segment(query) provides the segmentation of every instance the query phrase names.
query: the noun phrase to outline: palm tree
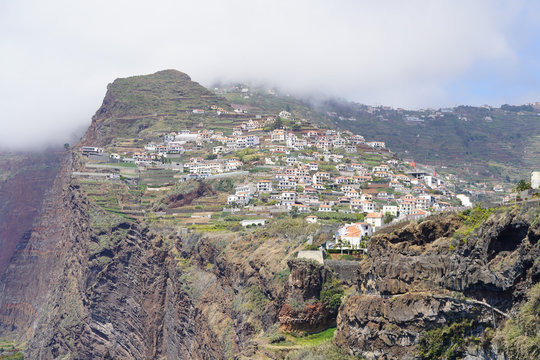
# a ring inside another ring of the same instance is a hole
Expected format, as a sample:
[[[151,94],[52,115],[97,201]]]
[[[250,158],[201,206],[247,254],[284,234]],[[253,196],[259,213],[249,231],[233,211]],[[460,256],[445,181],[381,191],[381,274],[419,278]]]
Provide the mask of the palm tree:
[[[347,254],[350,255],[350,248],[351,246],[350,241],[345,241],[344,243],[347,247]]]
[[[343,245],[345,244],[343,240],[342,241],[341,237],[337,239],[336,245],[340,248],[341,252],[341,255],[343,255]]]

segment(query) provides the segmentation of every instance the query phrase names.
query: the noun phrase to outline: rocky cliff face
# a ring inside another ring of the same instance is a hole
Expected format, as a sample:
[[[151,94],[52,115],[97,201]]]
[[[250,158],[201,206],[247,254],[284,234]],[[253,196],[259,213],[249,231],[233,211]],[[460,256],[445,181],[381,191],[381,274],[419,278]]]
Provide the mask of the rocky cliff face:
[[[485,328],[494,327],[515,311],[516,305],[523,300],[524,292],[537,282],[539,277],[540,239],[539,207],[494,211],[491,215],[472,213],[464,218],[453,215],[429,219],[388,233],[375,236],[369,246],[369,258],[361,263],[358,273],[358,295],[350,297],[339,310],[336,342],[354,352],[366,355],[370,358],[392,359],[415,358],[420,337],[428,330],[448,326],[463,319],[474,319],[476,328],[470,332],[477,337],[483,336]],[[490,349],[467,355],[472,358],[496,358],[495,353]],[[465,356],[464,344],[460,355]]]
[[[50,275],[58,258],[58,253],[64,250],[56,247],[61,237],[68,232],[75,216],[64,205],[68,200],[69,195],[65,192],[65,187],[69,180],[70,156],[65,156],[58,172],[56,166],[46,167],[41,170],[22,171],[2,187],[3,199],[13,204],[8,206],[10,212],[3,226],[2,246],[5,246],[5,251],[11,254],[9,262],[5,264],[4,270],[0,276],[0,334],[8,337],[32,333],[32,327],[43,311],[51,279]],[[7,242],[16,242],[14,252]],[[18,239],[18,233],[23,230],[24,234]]]
[[[447,297],[440,297],[423,294],[404,294],[404,295],[388,298],[384,298],[374,295],[360,295],[351,297],[344,308],[340,312],[338,318],[339,327],[336,336],[336,342],[347,346],[352,352],[360,353],[369,358],[386,359],[414,359],[416,355],[416,346],[419,342],[421,334],[427,329],[439,327],[465,319],[474,318],[478,321],[478,326],[482,328],[488,326],[491,322],[491,314],[476,304],[465,302]],[[479,335],[480,331],[475,334]]]
[[[327,307],[327,305],[321,301],[321,292],[325,283],[332,280],[333,276],[331,270],[327,267],[311,260],[300,259],[288,260],[288,266],[290,270],[287,291],[287,296],[279,314],[279,323],[282,330],[287,332],[314,333],[335,325],[335,319],[336,313]]]
[[[28,339],[26,354],[30,359],[51,359],[56,358],[89,359],[100,358],[109,359],[221,359],[240,354],[249,357],[257,351],[257,344],[252,341],[254,336],[275,324],[286,294],[287,278],[275,276],[283,268],[288,255],[284,248],[299,246],[301,241],[266,234],[264,230],[252,236],[229,234],[229,238],[213,237],[209,234],[180,234],[173,229],[131,221],[105,212],[88,201],[85,192],[67,176],[53,186],[56,191],[49,199],[57,210],[47,209],[47,228],[33,238],[32,247],[47,242],[47,255],[16,269],[14,264],[7,286],[22,281],[26,285],[3,294],[3,323],[17,339]],[[22,301],[28,304],[30,312],[23,314]],[[72,165],[67,162],[63,165],[68,168]],[[53,223],[52,218],[63,220]]]
[[[42,153],[0,154],[0,250],[0,277],[6,269],[12,256],[18,251],[23,249],[30,238],[33,224],[40,211],[46,191],[49,190],[58,170],[61,153],[50,150]]]

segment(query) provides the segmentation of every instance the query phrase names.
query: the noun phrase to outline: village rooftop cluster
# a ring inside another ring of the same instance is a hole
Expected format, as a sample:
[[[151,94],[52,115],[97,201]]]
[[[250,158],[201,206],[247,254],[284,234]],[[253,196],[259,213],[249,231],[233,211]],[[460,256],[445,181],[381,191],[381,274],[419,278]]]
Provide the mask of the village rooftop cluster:
[[[272,210],[305,216],[305,222],[319,222],[344,214],[357,220],[344,225],[336,234],[336,240],[345,241],[353,247],[360,247],[363,240],[379,228],[390,222],[403,220],[418,219],[460,204],[459,200],[447,185],[447,180],[430,171],[422,170],[413,162],[400,160],[393,155],[382,141],[366,141],[363,136],[346,131],[316,128],[301,120],[295,119],[289,111],[281,111],[278,115],[255,116],[231,128],[230,133],[205,129],[195,131],[187,129],[167,132],[137,151],[121,154],[115,152],[107,153],[101,148],[89,146],[81,148],[82,154],[87,156],[89,160],[106,159],[110,162],[132,163],[143,171],[147,168],[163,168],[179,171],[178,181],[199,180],[231,176],[245,175],[228,196],[223,210],[233,213],[245,210],[252,211],[267,209],[264,213],[271,214]],[[204,109],[192,109],[193,114],[205,115]],[[236,113],[245,113],[245,109],[235,108]],[[207,111],[219,112],[224,109],[212,108]]]

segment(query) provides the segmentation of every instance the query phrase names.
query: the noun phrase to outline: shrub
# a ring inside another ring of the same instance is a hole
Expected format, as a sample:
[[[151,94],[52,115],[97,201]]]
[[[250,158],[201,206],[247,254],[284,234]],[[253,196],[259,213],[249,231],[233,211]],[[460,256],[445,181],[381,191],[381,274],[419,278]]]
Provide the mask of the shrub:
[[[510,359],[540,359],[540,337],[538,330],[540,327],[540,284],[536,284],[528,293],[528,301],[520,307],[518,314],[514,319],[507,320],[504,326],[496,336],[496,342],[504,350]]]
[[[341,304],[341,300],[344,294],[344,291],[339,280],[335,279],[331,279],[333,280],[328,280],[323,284],[320,295],[320,300],[327,305],[325,306],[333,311],[337,311]]]
[[[456,360],[461,358],[464,346],[471,341],[477,339],[470,336],[476,325],[474,320],[465,319],[445,326],[429,330],[423,333],[419,341],[417,349],[418,354],[421,359],[441,359]]]

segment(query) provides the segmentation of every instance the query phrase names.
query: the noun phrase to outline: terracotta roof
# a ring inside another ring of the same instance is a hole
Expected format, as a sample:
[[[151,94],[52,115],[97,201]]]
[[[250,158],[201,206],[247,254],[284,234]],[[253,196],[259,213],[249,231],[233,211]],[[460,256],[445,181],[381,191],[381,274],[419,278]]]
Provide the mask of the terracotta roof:
[[[378,212],[372,212],[374,213],[370,213],[366,215],[366,218],[379,218],[383,216],[382,213]]]

